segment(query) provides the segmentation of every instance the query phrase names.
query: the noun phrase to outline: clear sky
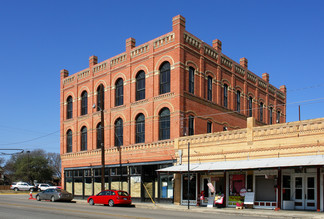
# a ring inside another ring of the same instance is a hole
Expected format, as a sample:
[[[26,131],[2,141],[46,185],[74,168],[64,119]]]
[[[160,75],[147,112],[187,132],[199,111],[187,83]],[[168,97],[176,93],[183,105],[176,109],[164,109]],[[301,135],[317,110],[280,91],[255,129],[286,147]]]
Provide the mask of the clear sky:
[[[0,0],[0,63],[1,81],[0,90],[2,94],[0,112],[0,149],[9,148],[21,148],[27,150],[42,148],[49,152],[59,152],[60,88],[60,69],[67,69],[72,74],[88,67],[88,58],[95,54],[100,62],[125,51],[125,40],[130,37],[136,38],[136,46],[172,31],[172,18],[179,14],[186,18],[186,30],[210,45],[214,39],[220,39],[222,43],[223,53],[238,62],[241,57],[247,57],[249,69],[260,77],[265,72],[270,73],[270,83],[278,88],[282,85],[287,85],[287,122],[298,120],[298,105],[301,106],[301,120],[324,117],[324,82],[323,78],[324,44],[324,1],[301,0],[243,0],[232,1],[204,0],[145,1],[141,0],[126,1],[42,0],[14,0],[10,1]]]

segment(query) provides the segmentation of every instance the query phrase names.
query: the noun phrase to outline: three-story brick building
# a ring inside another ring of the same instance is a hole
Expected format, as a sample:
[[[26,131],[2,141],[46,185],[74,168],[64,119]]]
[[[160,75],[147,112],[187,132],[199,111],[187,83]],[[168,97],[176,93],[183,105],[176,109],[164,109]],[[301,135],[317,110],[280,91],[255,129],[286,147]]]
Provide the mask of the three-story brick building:
[[[140,198],[143,202],[149,193],[155,198],[170,200],[173,198],[172,175],[157,175],[155,170],[173,164],[175,160],[174,139],[186,135],[192,135],[245,128],[247,117],[256,117],[258,125],[286,122],[286,88],[282,85],[279,90],[269,83],[269,74],[264,73],[259,77],[248,69],[248,62],[246,58],[241,58],[238,64],[223,53],[221,40],[214,40],[211,46],[185,30],[185,17],[178,15],[172,19],[172,31],[160,37],[138,46],[135,45],[135,38],[126,39],[126,52],[98,63],[96,55],[89,58],[89,67],[70,76],[67,70],[61,70],[61,93],[60,98],[61,150],[63,181],[65,188],[77,195],[87,196],[100,191],[101,163],[101,127],[104,126],[105,170],[105,178],[106,188],[121,188],[129,192],[135,198]],[[101,123],[101,109],[104,113],[104,124]]]

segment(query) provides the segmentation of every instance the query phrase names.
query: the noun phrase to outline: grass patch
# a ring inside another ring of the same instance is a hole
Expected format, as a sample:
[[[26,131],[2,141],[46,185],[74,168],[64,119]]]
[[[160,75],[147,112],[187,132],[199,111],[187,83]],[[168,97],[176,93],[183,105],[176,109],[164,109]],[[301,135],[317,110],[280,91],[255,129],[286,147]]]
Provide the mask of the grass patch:
[[[28,194],[31,192],[29,191],[21,191],[7,190],[0,190],[0,194]]]

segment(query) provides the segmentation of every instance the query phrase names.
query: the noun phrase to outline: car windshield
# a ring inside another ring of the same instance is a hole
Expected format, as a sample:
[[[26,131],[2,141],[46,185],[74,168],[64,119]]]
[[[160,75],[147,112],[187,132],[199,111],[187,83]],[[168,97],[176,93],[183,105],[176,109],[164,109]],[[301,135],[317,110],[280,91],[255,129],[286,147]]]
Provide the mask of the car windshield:
[[[118,194],[120,196],[128,196],[128,193],[124,191],[119,191]]]

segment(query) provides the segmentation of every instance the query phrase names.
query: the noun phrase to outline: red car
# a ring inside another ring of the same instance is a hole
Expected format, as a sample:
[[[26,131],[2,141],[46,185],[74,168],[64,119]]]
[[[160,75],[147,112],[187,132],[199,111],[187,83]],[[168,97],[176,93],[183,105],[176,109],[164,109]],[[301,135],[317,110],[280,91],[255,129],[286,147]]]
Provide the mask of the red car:
[[[112,206],[121,204],[124,205],[131,205],[132,199],[131,201],[131,197],[126,191],[116,190],[104,190],[97,194],[98,195],[90,196],[87,200],[87,202],[91,205],[98,204],[102,204]]]

